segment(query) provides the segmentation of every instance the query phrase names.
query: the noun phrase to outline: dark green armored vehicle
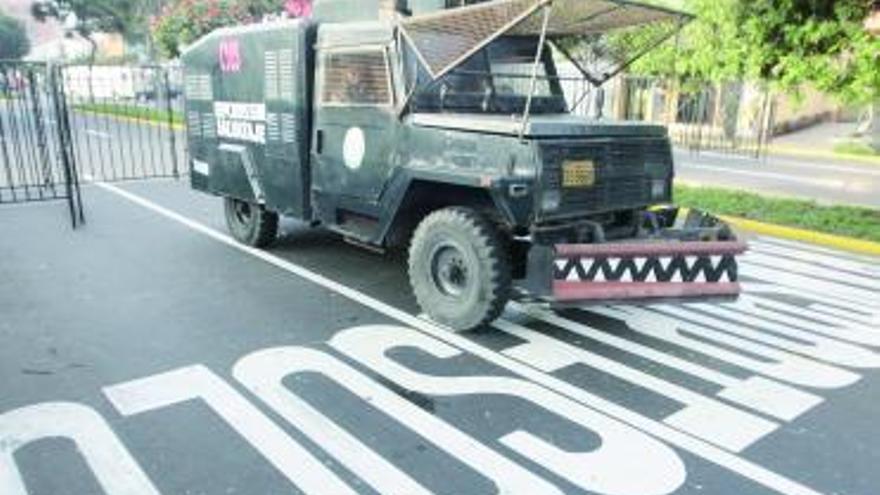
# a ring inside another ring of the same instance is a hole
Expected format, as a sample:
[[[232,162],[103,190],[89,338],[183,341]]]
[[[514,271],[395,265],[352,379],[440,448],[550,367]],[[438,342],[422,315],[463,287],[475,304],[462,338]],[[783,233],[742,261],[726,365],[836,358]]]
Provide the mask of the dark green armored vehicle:
[[[240,242],[263,248],[277,236],[279,216],[288,216],[331,229],[354,243],[376,249],[408,246],[411,284],[420,305],[430,317],[457,330],[474,329],[498,317],[511,296],[560,304],[737,296],[738,292],[736,256],[746,250],[725,225],[707,215],[666,206],[672,202],[673,162],[666,128],[604,119],[603,86],[637,56],[674,33],[689,17],[677,12],[616,0],[499,0],[476,2],[440,0],[315,0],[313,17],[220,30],[199,41],[185,53],[187,117],[193,188],[224,197],[229,232]]]

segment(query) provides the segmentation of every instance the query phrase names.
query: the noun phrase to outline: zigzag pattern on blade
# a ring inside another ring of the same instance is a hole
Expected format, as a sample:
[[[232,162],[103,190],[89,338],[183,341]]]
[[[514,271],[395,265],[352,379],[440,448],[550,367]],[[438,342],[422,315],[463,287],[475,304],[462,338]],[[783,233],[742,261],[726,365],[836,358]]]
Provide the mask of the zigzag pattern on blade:
[[[585,282],[617,282],[621,281],[644,282],[681,282],[685,283],[702,282],[738,282],[738,269],[735,255],[706,256],[685,256],[641,258],[572,258],[564,259],[565,263],[561,268],[557,265],[555,272],[555,280],[571,280],[574,274],[578,280]]]

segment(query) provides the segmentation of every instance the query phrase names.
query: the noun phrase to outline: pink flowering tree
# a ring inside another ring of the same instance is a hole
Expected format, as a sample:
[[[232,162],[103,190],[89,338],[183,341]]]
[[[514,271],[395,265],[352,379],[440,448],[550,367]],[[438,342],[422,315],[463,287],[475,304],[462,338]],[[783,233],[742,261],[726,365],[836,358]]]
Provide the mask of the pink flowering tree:
[[[166,4],[157,17],[152,20],[151,29],[154,41],[164,55],[172,58],[178,56],[182,48],[214,30],[221,27],[259,22],[267,15],[286,15],[292,17],[306,17],[311,15],[312,7],[312,0],[174,0]]]
[[[287,14],[292,17],[309,17],[312,12],[312,0],[286,0],[284,7]]]

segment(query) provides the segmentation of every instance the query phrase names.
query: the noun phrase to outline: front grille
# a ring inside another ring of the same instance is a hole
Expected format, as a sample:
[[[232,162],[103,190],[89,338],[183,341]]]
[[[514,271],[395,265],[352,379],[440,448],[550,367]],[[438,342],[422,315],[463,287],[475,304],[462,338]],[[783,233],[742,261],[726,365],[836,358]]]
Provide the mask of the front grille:
[[[669,177],[672,169],[670,144],[667,139],[628,139],[581,142],[559,141],[548,142],[542,145],[543,170],[542,183],[544,190],[561,191],[561,207],[550,215],[590,214],[643,207],[652,203],[651,184],[653,177]],[[565,160],[592,160],[597,171],[595,185],[591,187],[562,188],[562,167]]]

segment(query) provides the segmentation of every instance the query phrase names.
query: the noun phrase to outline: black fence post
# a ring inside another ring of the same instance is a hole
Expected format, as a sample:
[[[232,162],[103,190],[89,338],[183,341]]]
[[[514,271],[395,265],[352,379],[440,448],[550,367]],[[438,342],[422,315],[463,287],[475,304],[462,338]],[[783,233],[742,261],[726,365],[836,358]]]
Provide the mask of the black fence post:
[[[179,179],[180,174],[176,139],[176,133],[174,121],[174,111],[171,99],[172,91],[168,72],[168,68],[163,68],[164,85],[164,89],[166,104],[167,118],[169,129],[171,152],[173,171],[173,175],[175,179]]]
[[[73,228],[75,229],[81,224],[86,223],[82,205],[78,175],[71,149],[72,136],[70,131],[68,110],[65,102],[63,89],[60,82],[60,68],[56,66],[49,67],[50,79],[49,83],[52,89],[52,97],[56,115],[56,127],[60,141],[59,154],[65,178],[65,189]]]

